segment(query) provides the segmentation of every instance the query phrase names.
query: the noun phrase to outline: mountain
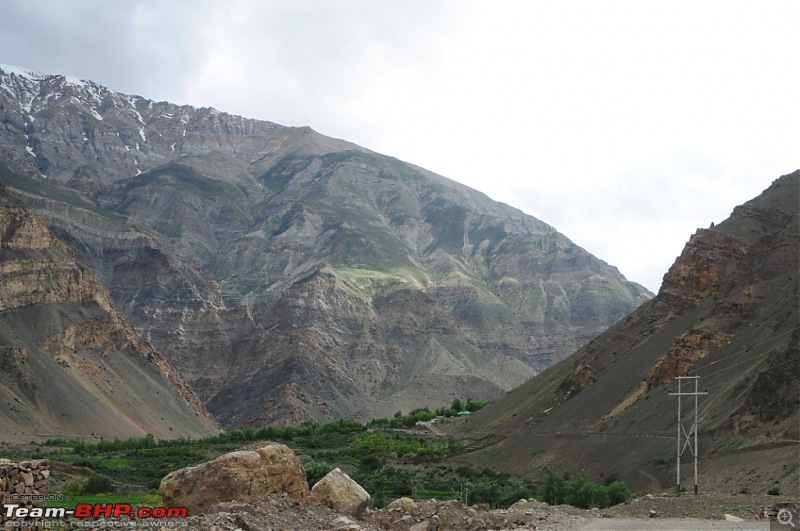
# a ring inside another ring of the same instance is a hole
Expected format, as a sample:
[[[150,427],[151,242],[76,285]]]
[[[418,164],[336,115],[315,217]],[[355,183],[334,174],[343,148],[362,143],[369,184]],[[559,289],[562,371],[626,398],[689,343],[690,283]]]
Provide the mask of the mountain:
[[[196,437],[213,433],[219,428],[195,394],[191,392],[162,356],[138,336],[125,317],[117,312],[108,292],[94,276],[75,262],[73,254],[49,232],[42,218],[33,215],[0,184],[0,368],[0,398],[5,406],[0,414],[2,440],[28,440],[40,436],[92,435],[96,437],[143,436],[148,433],[161,437]]]
[[[797,458],[800,441],[800,234],[800,170],[776,180],[762,195],[734,209],[727,221],[695,233],[665,276],[658,295],[569,357],[507,394],[460,426],[484,447],[468,457],[472,461],[525,472],[541,466],[599,477],[617,474],[638,489],[652,491],[674,487],[677,422],[676,376],[699,376],[699,391],[709,393],[698,397],[700,480],[737,493],[740,489],[763,493],[779,485],[783,494],[800,493]],[[688,433],[694,418],[694,397],[682,397],[683,423]],[[691,488],[691,452],[686,449],[682,484]],[[694,392],[694,382],[684,380],[681,392]]]
[[[549,225],[460,184],[407,163],[304,129],[116,93],[89,81],[0,66],[0,160],[2,181],[43,217],[54,232],[108,288],[117,307],[129,315],[137,330],[169,360],[223,426],[235,426],[348,416],[362,418],[391,415],[398,410],[449,404],[454,397],[495,398],[577,349],[653,295],[623,277],[618,270],[579,248]]]

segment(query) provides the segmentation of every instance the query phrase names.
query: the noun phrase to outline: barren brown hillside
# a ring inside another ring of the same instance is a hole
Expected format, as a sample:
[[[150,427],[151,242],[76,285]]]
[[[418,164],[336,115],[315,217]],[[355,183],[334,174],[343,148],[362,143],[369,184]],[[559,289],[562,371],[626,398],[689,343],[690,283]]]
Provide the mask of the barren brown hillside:
[[[800,170],[777,180],[758,197],[735,209],[727,220],[714,227],[697,231],[665,276],[659,294],[577,352],[501,398],[456,428],[476,441],[475,451],[462,457],[471,462],[509,471],[533,473],[543,464],[558,472],[584,473],[597,480],[616,473],[636,490],[653,492],[675,488],[677,408],[675,376],[700,375],[700,390],[709,394],[699,397],[700,484],[723,491],[763,493],[775,489],[800,496],[800,301],[798,297],[800,237],[798,215]],[[683,486],[692,489],[691,455],[687,449],[683,461]],[[688,432],[695,409],[692,397],[683,397],[684,424]]]

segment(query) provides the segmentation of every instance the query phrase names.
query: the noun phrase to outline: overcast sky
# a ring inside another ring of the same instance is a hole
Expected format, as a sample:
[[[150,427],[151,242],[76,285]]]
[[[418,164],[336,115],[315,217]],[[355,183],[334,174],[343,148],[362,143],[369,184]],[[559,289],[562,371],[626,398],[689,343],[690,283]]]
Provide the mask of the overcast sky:
[[[620,269],[625,276],[657,292],[662,277],[695,229],[724,220],[735,206],[759,194],[776,178],[800,168],[800,1],[631,1],[305,0],[166,0],[113,2],[105,0],[3,0],[0,21],[0,62],[93,80],[114,90],[177,103],[203,106],[287,125],[308,125],[318,131],[421,166],[468,185],[549,223],[581,246]]]

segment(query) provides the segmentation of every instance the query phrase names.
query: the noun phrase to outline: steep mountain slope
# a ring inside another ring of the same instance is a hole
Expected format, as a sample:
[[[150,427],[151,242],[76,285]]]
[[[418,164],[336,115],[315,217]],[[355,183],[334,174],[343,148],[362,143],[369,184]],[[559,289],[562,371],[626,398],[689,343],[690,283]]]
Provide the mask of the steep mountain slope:
[[[94,276],[76,263],[70,251],[47,230],[44,220],[32,214],[0,184],[0,368],[0,398],[5,406],[0,413],[0,436],[5,441],[21,438],[26,441],[44,435],[142,436],[149,432],[158,437],[198,436],[213,433],[217,426],[195,394],[191,392],[162,356],[138,337],[133,328],[116,310],[107,291]]]
[[[3,67],[0,71],[0,162],[4,162],[3,181],[47,219],[52,229],[106,285],[119,308],[130,315],[137,329],[167,357],[220,421],[229,426],[343,416],[390,415],[399,409],[448,403],[455,397],[494,398],[573,351],[652,296],[544,223],[459,184],[406,163],[312,131],[114,93],[93,83]]]
[[[676,375],[700,376],[700,390],[709,394],[698,398],[701,482],[714,481],[735,493],[744,488],[767,490],[779,483],[784,493],[800,493],[797,458],[800,441],[800,263],[800,223],[798,217],[800,170],[777,180],[758,197],[737,208],[726,221],[709,229],[698,229],[666,275],[658,295],[565,360],[528,381],[463,424],[463,429],[489,446],[470,455],[471,460],[519,470],[532,470],[541,464],[597,476],[617,473],[637,488],[653,490],[674,485],[677,417]],[[693,398],[683,397],[682,408],[687,432],[694,414]],[[690,472],[685,471],[683,484],[691,486]],[[694,391],[693,382],[683,384],[682,391]]]

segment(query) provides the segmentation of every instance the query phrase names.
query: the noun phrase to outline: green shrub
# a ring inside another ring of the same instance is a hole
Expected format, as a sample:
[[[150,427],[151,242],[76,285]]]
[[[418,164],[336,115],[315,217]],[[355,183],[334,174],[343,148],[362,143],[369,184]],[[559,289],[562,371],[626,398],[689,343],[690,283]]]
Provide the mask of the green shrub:
[[[307,480],[310,487],[312,487],[335,467],[326,462],[321,462],[311,461],[304,466],[304,467]]]
[[[62,493],[67,496],[79,496],[83,494],[84,490],[84,482],[78,481],[73,481],[65,484],[62,488]]]
[[[96,474],[89,476],[83,489],[83,493],[92,494],[107,493],[111,488],[111,482],[110,478]]]
[[[477,470],[470,467],[464,466],[463,465],[456,468],[456,473],[465,478],[470,478],[478,474]]]
[[[616,480],[606,486],[608,493],[609,501],[609,505],[615,505],[626,502],[631,497],[631,493],[622,481]]]
[[[385,459],[380,458],[375,455],[368,455],[361,459],[361,468],[367,471],[372,471],[377,470],[381,468],[385,465]]]

